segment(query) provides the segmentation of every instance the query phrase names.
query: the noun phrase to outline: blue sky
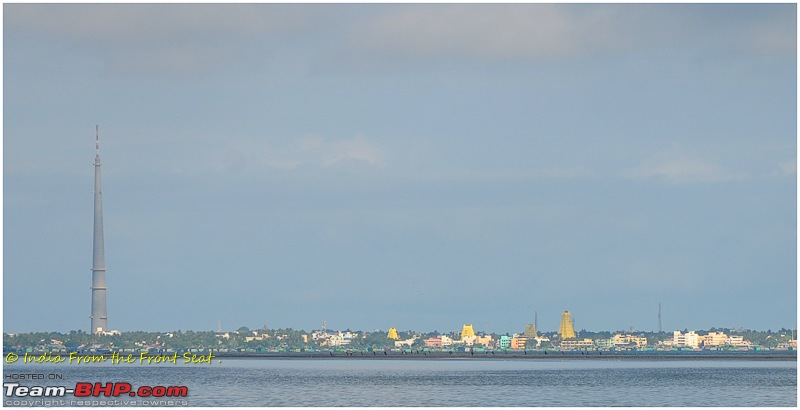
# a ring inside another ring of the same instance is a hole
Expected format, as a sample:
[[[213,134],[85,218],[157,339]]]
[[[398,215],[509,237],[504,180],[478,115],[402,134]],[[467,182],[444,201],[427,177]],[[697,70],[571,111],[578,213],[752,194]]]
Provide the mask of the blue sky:
[[[94,127],[100,125],[103,170],[109,327],[125,331],[259,327],[328,328],[454,330],[473,322],[477,331],[521,332],[537,311],[540,330],[557,330],[562,310],[571,310],[577,328],[590,330],[657,329],[658,302],[662,303],[663,330],[719,327],[772,328],[790,327],[797,321],[797,124],[796,5],[748,5],[373,5],[75,5],[5,4],[4,8],[3,241],[3,328],[8,332],[89,328]]]

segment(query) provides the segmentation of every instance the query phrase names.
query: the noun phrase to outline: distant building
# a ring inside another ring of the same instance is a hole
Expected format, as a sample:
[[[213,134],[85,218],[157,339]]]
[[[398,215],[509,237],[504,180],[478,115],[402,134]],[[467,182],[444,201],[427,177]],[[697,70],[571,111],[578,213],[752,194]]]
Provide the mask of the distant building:
[[[563,311],[561,322],[558,333],[559,333],[562,339],[568,339],[576,337],[572,323],[571,315],[569,311]]]
[[[488,336],[475,336],[475,339],[473,343],[479,345],[487,347],[491,345],[493,343],[493,339],[491,335],[486,335]]]
[[[502,335],[499,340],[498,343],[498,348],[501,349],[506,349],[510,348],[512,338],[506,335]]]
[[[613,341],[613,339],[595,339],[594,342],[595,342],[595,346],[601,349],[609,349],[614,346]]]
[[[418,338],[415,336],[411,338],[406,340],[396,340],[394,343],[395,347],[401,347],[405,346],[410,348],[417,339]]]
[[[643,347],[647,346],[647,341],[646,337],[627,334],[615,334],[611,340],[612,345],[617,348],[636,347]]]
[[[311,335],[312,336],[312,340],[317,341],[322,340],[326,340],[329,336],[329,334],[327,330],[314,330]]]
[[[728,337],[725,333],[721,332],[709,332],[708,334],[702,337],[703,345],[706,347],[711,347],[718,346],[726,344]]]
[[[270,338],[271,336],[267,333],[260,333],[256,330],[255,330],[251,332],[253,336],[245,336],[245,342],[258,341],[262,341]],[[307,335],[302,335],[304,336],[304,340],[307,344]]]
[[[752,342],[743,339],[743,336],[728,336],[725,343],[726,345],[730,345],[736,347],[750,347],[752,346]]]
[[[453,345],[454,341],[453,339],[445,335],[442,335],[441,337],[441,341],[442,347],[448,347],[452,345]]]
[[[775,349],[778,350],[795,350],[797,347],[797,340],[791,338],[792,337],[791,335],[788,341],[779,343],[776,347]]]
[[[400,339],[396,328],[393,327],[389,329],[388,333],[387,338],[391,339],[398,340]]]
[[[345,346],[350,344],[355,335],[349,331],[345,332],[340,331],[336,334],[333,334],[328,337],[327,341],[327,345],[334,347],[338,347]]]
[[[535,340],[536,344],[537,347],[541,347],[544,342],[548,343],[551,341],[550,340],[547,336],[543,335],[541,335],[537,337],[532,340]]]
[[[433,337],[426,339],[423,341],[425,346],[431,348],[441,348],[442,346],[442,341],[441,337]]]
[[[461,340],[465,340],[467,338],[476,336],[475,335],[473,325],[469,324],[464,324],[462,328],[461,336]]]
[[[519,335],[515,335],[511,340],[510,347],[511,349],[518,350],[522,350],[526,349],[526,345],[528,338],[525,336]]]
[[[700,337],[695,331],[690,331],[685,334],[681,334],[683,333],[677,330],[673,332],[673,347],[688,347],[694,349],[699,349]]]
[[[576,340],[562,340],[560,344],[560,348],[564,350],[577,350],[594,348],[595,345],[592,339],[587,338],[580,341]]]
[[[530,324],[530,323],[525,326],[524,334],[527,338],[532,339],[536,338],[538,336],[536,331],[536,327],[535,324]]]

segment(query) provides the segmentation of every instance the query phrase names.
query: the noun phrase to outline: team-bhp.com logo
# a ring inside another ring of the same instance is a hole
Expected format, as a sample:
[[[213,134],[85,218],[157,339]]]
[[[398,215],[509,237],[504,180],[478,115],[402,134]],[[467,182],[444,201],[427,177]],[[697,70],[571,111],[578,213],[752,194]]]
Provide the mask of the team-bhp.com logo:
[[[33,399],[56,398],[62,398],[68,395],[72,395],[77,398],[121,397],[156,398],[180,398],[188,396],[188,388],[184,386],[142,386],[135,389],[129,382],[116,382],[98,383],[78,382],[73,389],[66,386],[23,386],[15,382],[7,382],[3,384],[6,397]],[[100,405],[111,405],[116,403],[107,402]],[[62,403],[62,405],[69,405],[69,403]],[[137,404],[131,402],[127,404]],[[175,403],[180,405],[185,403]],[[81,405],[83,403],[75,403]]]
[[[189,389],[185,386],[141,386],[134,391],[132,385],[126,382],[91,383],[83,382],[78,382],[74,389],[69,389],[64,386],[22,386],[18,383],[4,383],[4,389],[7,397],[63,397],[68,394],[72,394],[76,397],[119,397],[125,395],[132,397],[186,397]]]

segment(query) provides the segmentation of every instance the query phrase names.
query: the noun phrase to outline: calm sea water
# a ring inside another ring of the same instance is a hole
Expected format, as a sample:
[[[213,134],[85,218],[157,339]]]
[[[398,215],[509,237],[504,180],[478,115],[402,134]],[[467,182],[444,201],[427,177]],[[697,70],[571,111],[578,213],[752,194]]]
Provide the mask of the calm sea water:
[[[797,407],[797,366],[794,360],[705,359],[701,360],[595,359],[519,359],[515,360],[473,359],[299,359],[223,359],[210,365],[121,365],[99,364],[69,365],[4,365],[5,377],[13,372],[63,375],[62,381],[21,381],[22,385],[43,384],[73,386],[77,382],[129,382],[135,387],[146,385],[188,386],[189,396],[186,400],[190,406],[535,406],[770,406]]]

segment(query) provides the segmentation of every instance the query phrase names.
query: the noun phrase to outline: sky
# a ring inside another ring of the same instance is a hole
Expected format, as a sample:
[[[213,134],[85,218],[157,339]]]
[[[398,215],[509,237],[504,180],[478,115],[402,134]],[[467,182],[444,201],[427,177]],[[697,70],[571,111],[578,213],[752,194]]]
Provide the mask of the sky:
[[[472,323],[478,332],[519,333],[538,316],[538,330],[557,331],[562,311],[570,311],[577,329],[658,331],[659,304],[663,331],[720,327],[765,330],[797,326],[797,27],[796,4],[613,4],[307,4],[169,5],[147,4],[3,4],[3,332],[89,330],[95,126],[100,125],[109,327],[123,331],[234,330],[241,326],[304,329],[389,329],[450,332]]]

